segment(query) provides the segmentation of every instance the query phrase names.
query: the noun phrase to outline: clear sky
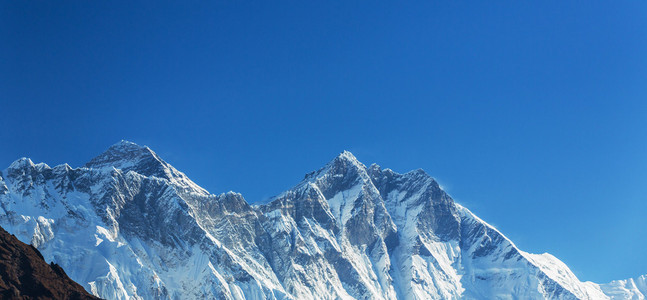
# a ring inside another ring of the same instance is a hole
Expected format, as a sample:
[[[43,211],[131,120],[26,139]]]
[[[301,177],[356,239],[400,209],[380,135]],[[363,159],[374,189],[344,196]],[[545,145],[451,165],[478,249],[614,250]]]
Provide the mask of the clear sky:
[[[148,146],[211,193],[238,191],[252,203],[282,192],[346,148],[367,165],[374,162],[399,172],[422,168],[436,178],[457,201],[498,228],[526,252],[550,252],[568,264],[580,279],[601,282],[647,274],[647,60],[647,1],[636,1],[334,1],[154,1],[133,3],[129,1],[2,1],[0,9],[0,170],[22,155],[53,165],[66,162],[78,167],[122,138]]]

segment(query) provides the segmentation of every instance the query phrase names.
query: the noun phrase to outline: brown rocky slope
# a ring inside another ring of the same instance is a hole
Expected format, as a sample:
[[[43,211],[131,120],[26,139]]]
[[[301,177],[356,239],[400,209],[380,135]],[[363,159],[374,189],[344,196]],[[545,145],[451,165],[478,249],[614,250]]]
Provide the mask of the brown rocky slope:
[[[0,227],[0,299],[100,299],[90,294],[80,285],[69,278],[60,266],[53,263],[47,264],[39,251],[31,245],[24,244],[15,237]]]

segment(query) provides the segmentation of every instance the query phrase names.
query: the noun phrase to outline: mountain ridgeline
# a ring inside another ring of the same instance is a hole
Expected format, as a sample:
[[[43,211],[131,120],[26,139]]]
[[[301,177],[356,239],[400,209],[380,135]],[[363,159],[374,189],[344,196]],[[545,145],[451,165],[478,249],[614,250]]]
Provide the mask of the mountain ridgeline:
[[[297,185],[261,205],[251,205],[238,193],[210,194],[147,148],[123,140],[78,169],[65,164],[53,167],[24,158],[16,161],[0,173],[0,225],[23,241],[37,247],[45,258],[63,267],[70,277],[96,296],[108,299],[519,299],[644,299],[647,292],[647,276],[601,284],[579,281],[566,265],[550,254],[531,254],[521,250],[502,234],[453,200],[432,177],[420,169],[402,174],[374,165],[366,167],[349,152],[343,152],[320,170],[310,173]]]

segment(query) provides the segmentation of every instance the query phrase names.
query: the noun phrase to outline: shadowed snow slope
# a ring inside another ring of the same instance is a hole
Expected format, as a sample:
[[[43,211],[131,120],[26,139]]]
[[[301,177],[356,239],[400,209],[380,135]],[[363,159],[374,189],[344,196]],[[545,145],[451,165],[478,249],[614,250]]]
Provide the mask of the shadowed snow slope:
[[[579,281],[566,265],[549,254],[537,255],[523,252],[498,231],[452,200],[422,169],[401,174],[373,165],[367,168],[349,152],[344,152],[321,169],[309,174],[293,188],[260,205],[250,205],[238,193],[210,194],[163,160],[149,148],[122,140],[79,169],[64,165],[52,167],[22,158],[0,173],[0,225],[23,241],[38,248],[46,259],[62,266],[74,280],[99,297],[110,299],[394,299],[645,299],[645,277],[618,281],[603,285]]]

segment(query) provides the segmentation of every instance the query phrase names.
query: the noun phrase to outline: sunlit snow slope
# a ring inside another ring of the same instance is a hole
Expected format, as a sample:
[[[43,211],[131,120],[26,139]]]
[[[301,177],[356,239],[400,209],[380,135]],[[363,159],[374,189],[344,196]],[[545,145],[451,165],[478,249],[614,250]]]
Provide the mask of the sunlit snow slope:
[[[251,206],[238,193],[210,194],[160,158],[149,148],[122,141],[80,168],[61,165],[52,168],[25,158],[16,161],[0,173],[0,225],[23,241],[37,247],[47,260],[61,265],[71,278],[99,297],[111,299],[498,299],[644,299],[647,292],[645,276],[602,285],[579,281],[566,265],[550,254],[531,254],[522,251],[498,231],[452,200],[422,169],[401,174],[373,165],[367,168],[348,152],[344,152],[318,171],[309,174],[293,188],[275,197],[267,204]]]

